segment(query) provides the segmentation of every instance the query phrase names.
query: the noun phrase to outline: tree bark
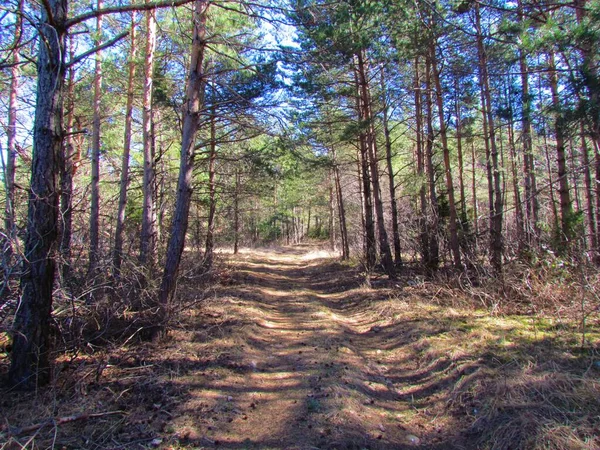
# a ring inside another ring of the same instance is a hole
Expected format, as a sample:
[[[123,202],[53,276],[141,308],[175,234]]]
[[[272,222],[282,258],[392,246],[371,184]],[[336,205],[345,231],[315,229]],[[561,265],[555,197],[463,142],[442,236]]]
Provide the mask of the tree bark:
[[[450,155],[448,143],[446,124],[444,113],[443,96],[441,87],[440,76],[438,69],[435,42],[432,40],[429,46],[432,74],[435,86],[436,100],[438,112],[438,118],[440,126],[440,136],[442,143],[442,147],[444,163],[447,194],[448,194],[449,218],[450,246],[453,258],[454,267],[458,269],[462,268],[460,249],[460,244],[458,236],[457,216],[453,181],[450,160]]]
[[[203,67],[206,44],[206,15],[209,4],[206,0],[195,0],[194,5],[194,26],[190,65],[186,87],[185,103],[183,107],[182,122],[182,141],[180,159],[180,166],[175,209],[167,251],[165,266],[158,298],[161,316],[166,316],[168,304],[174,292],[178,269],[184,247],[189,215],[189,211],[193,187],[192,178],[195,155],[195,138],[199,125],[199,119],[204,104],[204,93],[206,81]]]
[[[91,277],[94,277],[99,258],[99,238],[100,196],[99,178],[100,176],[100,146],[101,110],[102,88],[102,58],[101,53],[99,50],[95,56],[94,96],[93,105],[93,121],[91,159],[91,200],[90,223],[90,234],[89,265],[88,272]],[[100,45],[101,41],[102,25],[102,17],[101,15],[96,18],[96,31],[97,37],[95,45]],[[101,9],[103,5],[103,0],[97,0],[97,8]]]
[[[340,177],[339,168],[337,161],[335,148],[332,146],[332,154],[334,167],[333,168],[337,201],[341,241],[342,241],[342,260],[346,260],[350,257],[348,234],[347,230],[346,215]]]
[[[379,178],[378,156],[371,104],[371,98],[369,88],[369,79],[367,65],[363,51],[357,53],[357,69],[360,89],[359,93],[361,100],[361,119],[365,127],[367,128],[365,134],[374,203],[377,229],[379,240],[379,247],[383,269],[390,278],[395,278],[395,268],[393,262],[384,220],[383,205],[381,197],[381,190]]]
[[[367,270],[370,271],[375,267],[376,259],[376,249],[375,226],[373,216],[370,173],[369,172],[369,152],[367,139],[367,135],[362,124],[363,118],[361,83],[359,78],[358,57],[356,54],[354,60],[355,64],[354,69],[356,93],[356,106],[360,128],[359,139],[359,176],[361,180],[362,194],[362,206],[364,225],[365,244],[364,253],[365,262]]]
[[[487,55],[484,43],[481,22],[480,5],[479,0],[475,6],[478,55],[479,81],[480,86],[482,103],[482,111],[484,115],[484,130],[487,123],[486,141],[488,145],[488,179],[490,198],[490,209],[489,213],[490,229],[490,262],[497,275],[501,277],[502,273],[503,235],[502,231],[503,217],[503,202],[501,186],[501,177],[498,159],[498,152],[495,133],[495,128],[489,83]]]
[[[61,257],[60,262],[60,271],[63,282],[69,279],[71,267],[72,212],[73,182],[75,167],[75,156],[73,132],[74,116],[74,101],[75,71],[75,67],[69,67],[66,92],[66,100],[68,104],[64,128],[67,134],[63,141],[63,156],[60,160],[60,213],[59,217],[60,227],[60,237],[59,252]],[[72,59],[74,54],[73,45],[73,38],[69,36],[69,58]]]
[[[394,261],[397,266],[402,265],[401,249],[399,227],[398,210],[396,196],[395,176],[392,161],[392,145],[389,126],[388,107],[385,80],[384,68],[382,66],[381,71],[382,106],[383,112],[383,127],[385,143],[386,159],[388,175],[390,202],[391,206],[392,226],[392,237],[394,249]]]
[[[239,206],[240,186],[241,182],[240,181],[241,176],[239,168],[236,168],[235,182],[234,201],[234,254],[238,254],[239,250]]]
[[[208,174],[209,176],[209,211],[207,223],[207,231],[206,235],[204,261],[203,264],[205,269],[208,270],[212,267],[214,254],[214,235],[215,223],[216,201],[215,165],[216,159],[216,112],[213,106],[211,113],[210,120],[210,146]]]
[[[571,200],[566,160],[566,139],[565,120],[562,115],[562,109],[558,89],[558,77],[555,64],[554,53],[550,52],[548,56],[549,81],[555,118],[554,126],[556,145],[556,153],[558,172],[560,213],[561,221],[561,234],[560,238],[562,250],[565,250],[574,237],[573,220],[573,210]]]
[[[431,63],[430,58],[426,58],[426,71],[425,78],[427,90],[425,97],[427,134],[426,135],[425,161],[429,191],[429,201],[430,219],[428,222],[428,241],[429,245],[428,254],[429,258],[426,265],[428,269],[433,271],[438,269],[439,265],[439,243],[438,239],[439,227],[439,208],[436,187],[436,177],[433,159],[434,151],[433,105],[432,92],[433,88],[431,80]]]
[[[581,159],[584,172],[584,181],[585,193],[586,209],[587,243],[592,255],[592,260],[597,263],[599,259],[598,248],[595,214],[593,196],[592,182],[590,170],[591,170],[589,154],[589,150],[585,136],[585,131],[583,122],[581,122],[580,127]]]
[[[9,249],[8,262],[10,265],[10,258],[12,257],[14,242],[16,236],[15,219],[15,174],[17,151],[16,137],[17,117],[17,94],[19,89],[20,67],[20,61],[19,50],[22,32],[22,13],[24,0],[19,0],[15,17],[15,28],[12,46],[12,65],[10,71],[10,81],[8,111],[8,121],[6,130],[7,142],[5,184],[6,193],[5,208],[5,231],[9,241],[7,248]]]
[[[430,244],[429,240],[430,236],[427,215],[428,207],[427,200],[425,166],[425,159],[423,143],[423,114],[421,81],[421,77],[419,69],[420,65],[420,59],[417,55],[415,59],[414,92],[415,117],[416,127],[416,146],[417,176],[419,180],[420,187],[419,192],[419,201],[420,205],[418,223],[419,221],[419,229],[420,245],[422,261],[425,267],[430,267],[431,256],[430,253]]]
[[[120,277],[123,254],[123,236],[125,221],[127,198],[127,193],[129,181],[129,165],[132,131],[132,118],[135,80],[137,47],[136,40],[137,36],[136,32],[135,13],[132,13],[131,21],[130,44],[128,75],[127,100],[125,115],[125,124],[122,161],[121,166],[120,186],[117,219],[115,230],[113,257],[113,278],[118,281]]]
[[[37,66],[38,80],[33,142],[34,146],[25,245],[24,271],[21,280],[22,294],[20,304],[15,316],[9,380],[10,384],[22,388],[31,388],[48,382],[50,377],[50,323],[52,304],[52,292],[55,270],[54,250],[57,238],[58,201],[58,177],[62,147],[63,123],[62,94],[65,71],[64,61],[67,11],[68,0],[47,0],[48,10],[42,7],[40,32],[46,45],[39,45]]]
[[[150,275],[155,265],[156,251],[156,223],[155,198],[155,159],[152,117],[152,97],[154,69],[154,56],[156,44],[156,27],[155,10],[147,10],[146,15],[146,23],[147,39],[145,55],[144,70],[143,113],[143,151],[144,155],[142,225],[140,240],[140,251],[139,262],[150,272],[146,275]]]

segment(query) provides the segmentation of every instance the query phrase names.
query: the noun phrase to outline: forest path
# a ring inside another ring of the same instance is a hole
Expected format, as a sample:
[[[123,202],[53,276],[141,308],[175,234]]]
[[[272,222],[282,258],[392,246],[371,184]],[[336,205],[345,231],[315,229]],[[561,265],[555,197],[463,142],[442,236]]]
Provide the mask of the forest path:
[[[409,354],[402,354],[402,344],[412,338],[384,325],[385,308],[378,308],[378,301],[388,299],[391,291],[384,289],[374,290],[361,286],[361,278],[357,272],[310,246],[295,246],[242,254],[229,259],[230,272],[221,274],[222,282],[214,297],[190,325],[192,330],[175,337],[174,353],[194,358],[204,358],[200,368],[176,376],[175,382],[187,392],[187,401],[178,405],[171,427],[181,444],[192,447],[302,449],[327,448],[385,449],[396,448],[454,448],[448,442],[442,443],[441,419],[428,414],[420,418],[415,403],[419,398],[433,393],[427,371],[419,373]],[[402,391],[402,374],[406,374],[406,381],[422,381],[423,385],[414,390]],[[400,388],[393,382],[400,379]]]

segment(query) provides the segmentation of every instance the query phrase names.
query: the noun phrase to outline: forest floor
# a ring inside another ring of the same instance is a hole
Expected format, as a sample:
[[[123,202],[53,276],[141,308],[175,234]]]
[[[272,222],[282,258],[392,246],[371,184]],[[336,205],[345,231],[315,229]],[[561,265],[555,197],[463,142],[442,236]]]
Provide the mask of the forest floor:
[[[240,252],[236,257],[224,255],[210,289],[194,287],[192,278],[182,282],[181,296],[200,299],[194,308],[185,310],[167,339],[158,343],[126,343],[58,359],[60,370],[53,387],[29,394],[6,392],[0,400],[0,414],[5,425],[0,437],[0,448],[186,449],[209,448],[240,449],[439,449],[600,448],[600,364],[597,360],[600,340],[600,324],[597,318],[588,320],[585,350],[579,347],[582,338],[577,320],[529,315],[490,314],[477,299],[470,299],[416,276],[404,275],[394,282],[376,277],[368,287],[358,268],[343,264],[311,245]],[[63,418],[80,415],[71,423],[39,422],[46,417]],[[26,433],[16,428],[38,423],[44,426]],[[87,415],[112,412],[104,417]]]

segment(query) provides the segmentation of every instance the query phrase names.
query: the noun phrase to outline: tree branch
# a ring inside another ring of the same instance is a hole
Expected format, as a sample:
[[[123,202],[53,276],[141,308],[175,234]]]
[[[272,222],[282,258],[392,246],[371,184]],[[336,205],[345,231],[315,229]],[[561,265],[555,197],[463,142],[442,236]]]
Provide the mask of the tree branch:
[[[180,0],[162,1],[158,1],[141,4],[135,4],[113,7],[104,8],[88,12],[70,19],[65,22],[65,27],[68,28],[85,21],[100,16],[108,14],[129,12],[134,11],[143,11],[161,8],[174,7],[180,6],[184,4],[190,3],[194,0]]]
[[[118,35],[114,38],[98,46],[91,49],[76,57],[72,60],[67,63],[66,66],[67,68],[72,66],[76,64],[90,55],[109,47],[113,45],[117,42],[125,37],[129,34],[129,31],[125,31]]]

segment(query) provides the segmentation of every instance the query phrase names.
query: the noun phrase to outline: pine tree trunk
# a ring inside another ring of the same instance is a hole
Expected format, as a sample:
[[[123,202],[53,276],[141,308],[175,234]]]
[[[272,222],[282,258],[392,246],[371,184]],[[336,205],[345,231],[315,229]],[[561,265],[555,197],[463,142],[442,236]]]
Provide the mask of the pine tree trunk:
[[[390,278],[395,278],[395,270],[385,226],[380,184],[379,177],[378,156],[376,139],[371,108],[371,98],[369,90],[369,79],[367,67],[363,50],[357,54],[357,70],[360,89],[359,93],[361,100],[360,108],[361,114],[361,119],[367,128],[365,134],[374,203],[377,229],[379,240],[379,247],[383,269]]]
[[[71,248],[72,226],[72,207],[74,167],[74,160],[75,156],[73,132],[74,116],[74,101],[75,71],[75,67],[69,67],[66,92],[67,111],[66,115],[64,128],[66,132],[66,136],[63,142],[63,156],[60,160],[60,212],[59,216],[60,232],[60,242],[59,246],[60,260],[60,272],[63,282],[69,279],[71,267]],[[74,54],[74,45],[73,38],[69,36],[69,58],[72,59]]]
[[[165,266],[158,298],[162,317],[166,316],[169,302],[174,292],[180,262],[185,243],[185,238],[188,224],[189,212],[193,187],[192,178],[195,155],[195,139],[199,124],[199,118],[204,102],[204,93],[206,81],[203,67],[206,44],[206,15],[209,4],[206,0],[195,0],[194,5],[194,26],[190,65],[186,87],[185,102],[183,107],[182,122],[182,139],[179,176],[175,209],[167,251]],[[162,322],[157,329],[162,330]]]
[[[389,126],[388,108],[384,70],[382,66],[381,71],[381,79],[383,119],[383,127],[385,143],[386,159],[388,175],[389,191],[391,208],[392,224],[392,237],[394,249],[394,261],[397,266],[402,264],[400,237],[399,228],[398,209],[397,205],[396,194],[395,176],[392,161],[392,144]]]
[[[439,229],[439,208],[435,183],[436,177],[433,159],[434,151],[433,103],[432,96],[433,87],[431,80],[431,62],[429,58],[426,58],[426,83],[427,91],[425,96],[427,133],[426,136],[425,161],[429,191],[429,200],[430,218],[428,230],[428,239],[429,245],[427,267],[430,270],[437,270],[439,266],[439,243],[438,239]]]
[[[460,212],[460,220],[463,224],[467,222],[466,200],[464,176],[464,163],[463,146],[462,123],[461,107],[458,92],[458,81],[455,84],[456,100],[455,110],[456,116],[456,134],[457,156],[458,160],[459,182],[460,200],[459,198]]]
[[[52,305],[52,294],[55,270],[54,250],[57,238],[58,204],[58,175],[62,150],[63,114],[62,93],[65,71],[64,63],[66,30],[64,26],[67,16],[68,0],[47,0],[51,16],[42,6],[40,32],[46,45],[40,45],[37,64],[38,80],[33,142],[34,148],[32,166],[25,248],[24,270],[21,279],[21,302],[14,319],[13,343],[9,381],[11,385],[21,388],[31,388],[48,382],[50,377],[50,324]]]
[[[89,263],[88,274],[93,278],[100,258],[99,249],[100,188],[99,184],[100,172],[100,146],[101,110],[102,88],[102,57],[99,50],[95,56],[94,94],[93,107],[93,121],[91,159],[91,200],[90,223],[90,236]],[[102,25],[102,16],[97,16],[96,27],[97,39],[94,45],[100,45],[101,41]],[[97,8],[101,9],[103,5],[103,0],[97,0]]]
[[[121,166],[120,186],[117,219],[114,242],[113,259],[113,276],[117,281],[120,277],[122,260],[123,256],[123,237],[127,199],[127,192],[129,181],[129,165],[132,131],[132,118],[135,80],[137,47],[136,42],[136,34],[135,13],[132,13],[131,26],[128,77],[127,99],[125,115],[125,124],[122,161]]]
[[[562,108],[558,91],[558,75],[557,75],[553,51],[548,54],[549,81],[555,118],[554,126],[556,145],[556,152],[558,172],[560,210],[561,224],[561,250],[565,250],[574,236],[573,223],[573,210],[571,201],[566,159],[566,139],[565,120],[562,116]]]
[[[10,82],[8,108],[8,121],[6,131],[7,140],[6,161],[6,170],[4,178],[6,192],[5,209],[5,232],[9,241],[7,247],[8,251],[6,264],[10,265],[13,251],[14,241],[16,237],[15,218],[15,174],[17,150],[16,141],[17,115],[17,94],[19,89],[20,67],[20,59],[19,50],[22,32],[22,13],[24,0],[19,0],[15,17],[15,28],[12,46],[12,65],[10,69]]]
[[[205,250],[203,266],[207,270],[211,269],[213,262],[214,238],[216,203],[215,165],[216,159],[216,113],[214,107],[213,107],[210,118],[210,139],[209,168],[208,172],[209,178],[209,211],[207,223],[207,231],[205,245]]]
[[[332,149],[334,168],[333,170],[334,174],[336,195],[337,197],[338,210],[340,233],[342,244],[342,260],[348,260],[350,255],[345,209],[341,184],[339,169],[336,159],[336,153],[334,147]]]
[[[155,10],[147,10],[146,15],[146,37],[147,41],[145,54],[144,71],[143,114],[143,151],[144,155],[142,221],[142,226],[140,238],[140,251],[139,262],[149,270],[150,276],[155,264],[156,254],[156,223],[155,198],[155,160],[152,112],[152,98],[154,67],[154,56],[156,44],[156,27]]]
[[[434,81],[438,114],[438,118],[440,126],[440,134],[442,145],[448,201],[449,211],[450,215],[449,220],[450,242],[450,247],[453,257],[454,268],[459,269],[462,267],[460,250],[460,244],[458,236],[458,232],[456,206],[454,192],[454,187],[451,168],[445,117],[444,116],[443,99],[441,87],[440,76],[437,66],[437,58],[435,44],[432,40],[429,47],[431,62],[432,74]]]
[[[239,234],[240,230],[239,221],[239,207],[240,185],[240,169],[236,168],[235,182],[234,203],[234,254],[238,254],[239,248]]]
[[[476,2],[476,27],[477,35],[479,79],[482,102],[482,111],[484,115],[484,131],[488,145],[488,179],[490,198],[490,262],[497,276],[502,276],[503,235],[502,231],[503,221],[503,204],[501,184],[501,178],[495,132],[495,127],[490,92],[486,50],[484,44],[481,25],[480,4]],[[487,133],[485,129],[487,123]]]
[[[590,160],[589,155],[589,149],[585,137],[584,125],[581,121],[580,126],[581,158],[584,174],[585,199],[586,203],[586,215],[587,237],[588,247],[591,252],[593,261],[598,262],[599,258],[597,236],[593,195]]]
[[[518,245],[518,252],[522,253],[524,249],[524,245],[526,242],[526,236],[524,224],[524,217],[521,198],[521,193],[520,193],[517,170],[517,158],[515,146],[513,123],[511,120],[508,124],[509,152],[511,169],[514,204],[515,206],[515,214],[516,230]]]
[[[362,206],[364,225],[365,242],[364,254],[366,267],[369,272],[375,267],[376,259],[376,249],[375,226],[373,216],[370,173],[369,172],[369,152],[366,132],[361,128],[359,135],[359,149],[360,153],[359,162],[359,175],[361,180],[362,194]],[[361,84],[359,80],[358,56],[355,56],[355,67],[356,107],[359,121],[363,121],[363,112],[361,96]]]
[[[534,167],[533,151],[531,133],[531,101],[529,91],[529,69],[527,65],[525,52],[521,49],[519,57],[521,75],[522,93],[521,124],[522,134],[523,156],[524,177],[526,204],[526,212],[527,222],[525,227],[526,231],[526,238],[529,245],[535,244],[539,236],[538,222],[539,220],[539,206],[537,192],[537,185]]]
[[[419,192],[419,201],[420,207],[418,215],[420,246],[422,262],[425,267],[429,267],[430,263],[429,240],[429,236],[427,216],[427,211],[428,207],[427,202],[425,175],[425,160],[423,144],[423,112],[422,101],[421,78],[419,71],[420,61],[418,55],[415,59],[414,94],[415,115],[416,129],[416,144],[417,176],[419,180],[420,187]]]

